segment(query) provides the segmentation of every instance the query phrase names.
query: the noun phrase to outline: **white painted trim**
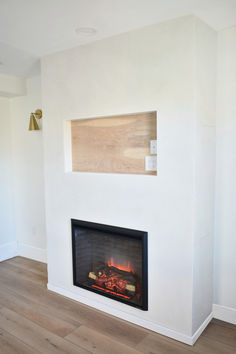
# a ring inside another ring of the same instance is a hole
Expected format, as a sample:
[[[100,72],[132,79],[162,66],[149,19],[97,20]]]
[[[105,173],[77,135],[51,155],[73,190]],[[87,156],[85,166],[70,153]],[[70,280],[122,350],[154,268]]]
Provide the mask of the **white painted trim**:
[[[17,256],[18,255],[17,242],[12,242],[8,243],[5,244],[1,245],[0,246],[0,262]]]
[[[122,319],[153,331],[171,338],[189,345],[193,345],[198,338],[206,327],[212,318],[212,312],[195,333],[193,336],[189,336],[158,324],[138,317],[133,315],[122,312],[101,303],[86,298],[82,296],[60,287],[56,286],[52,284],[48,283],[47,286],[48,290],[52,291],[64,296],[92,307],[104,312]]]
[[[19,255],[23,257],[24,257],[38,261],[45,263],[47,263],[47,253],[46,249],[37,248],[32,246],[20,243],[19,242],[18,247]]]
[[[213,304],[213,317],[220,320],[231,323],[235,325],[236,325],[236,309],[220,305],[216,304]]]
[[[209,315],[200,326],[196,331],[191,338],[192,338],[192,346],[195,343],[205,329],[208,325],[212,319],[213,317],[213,313],[212,311]]]

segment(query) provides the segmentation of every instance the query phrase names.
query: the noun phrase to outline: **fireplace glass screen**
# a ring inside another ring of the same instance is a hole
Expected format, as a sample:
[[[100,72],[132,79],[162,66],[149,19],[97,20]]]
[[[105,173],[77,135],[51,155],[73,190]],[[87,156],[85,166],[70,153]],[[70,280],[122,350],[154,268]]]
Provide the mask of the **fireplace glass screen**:
[[[72,219],[72,240],[73,262],[73,280],[75,285],[99,294],[144,310],[148,310],[147,297],[147,234],[146,232],[99,224]]]

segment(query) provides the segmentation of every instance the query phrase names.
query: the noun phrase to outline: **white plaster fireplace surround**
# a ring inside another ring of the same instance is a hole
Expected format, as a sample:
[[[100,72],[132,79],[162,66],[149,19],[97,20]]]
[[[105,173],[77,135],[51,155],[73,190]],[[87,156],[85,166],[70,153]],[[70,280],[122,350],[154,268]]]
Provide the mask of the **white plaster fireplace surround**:
[[[44,117],[44,138],[48,272],[48,288],[59,293],[121,318],[192,345],[211,318],[212,305],[212,250],[214,183],[214,121],[215,117],[214,106],[216,33],[194,16],[187,16],[106,39],[42,58],[42,93]],[[71,218],[134,229],[148,231],[149,310],[145,312],[80,288],[73,286],[72,267]],[[158,164],[158,176],[66,172],[65,153],[65,120],[133,113],[157,110]]]

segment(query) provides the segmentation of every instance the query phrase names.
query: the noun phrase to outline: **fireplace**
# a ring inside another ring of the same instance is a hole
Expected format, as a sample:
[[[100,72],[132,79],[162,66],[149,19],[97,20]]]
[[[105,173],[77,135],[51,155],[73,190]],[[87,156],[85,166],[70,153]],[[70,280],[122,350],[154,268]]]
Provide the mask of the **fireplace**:
[[[144,310],[148,309],[147,249],[147,232],[100,224],[84,221],[71,219],[72,231],[73,272],[73,284],[77,286],[110,298],[138,308]]]

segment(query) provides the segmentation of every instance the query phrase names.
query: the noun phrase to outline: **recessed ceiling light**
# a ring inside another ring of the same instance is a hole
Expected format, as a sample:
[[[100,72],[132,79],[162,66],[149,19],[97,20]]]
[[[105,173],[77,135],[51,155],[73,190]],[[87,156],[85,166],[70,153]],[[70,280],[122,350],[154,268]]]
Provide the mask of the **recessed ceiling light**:
[[[98,32],[97,31],[95,28],[91,27],[79,27],[78,29],[77,27],[75,31],[77,35],[81,35],[90,36],[94,35]]]

